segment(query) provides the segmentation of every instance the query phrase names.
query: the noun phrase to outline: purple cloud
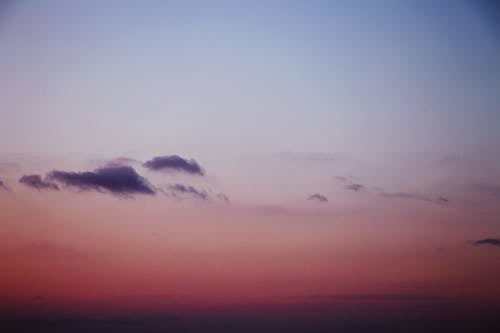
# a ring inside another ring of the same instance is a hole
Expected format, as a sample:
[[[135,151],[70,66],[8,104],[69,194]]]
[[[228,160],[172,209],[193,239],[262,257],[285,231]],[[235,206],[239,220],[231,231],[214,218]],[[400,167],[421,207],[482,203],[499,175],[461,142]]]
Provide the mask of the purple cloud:
[[[144,177],[141,177],[132,167],[126,166],[113,166],[96,169],[94,172],[77,172],[53,171],[49,174],[49,178],[61,182],[68,186],[79,188],[81,190],[95,190],[99,192],[109,192],[115,194],[123,195],[136,194],[134,193],[151,195],[155,194],[155,190]]]
[[[152,159],[144,163],[143,166],[151,170],[157,171],[164,170],[169,171],[167,170],[182,172],[186,172],[192,174],[204,175],[204,171],[197,162],[193,159],[188,160],[176,155],[172,155],[170,156],[159,156]]]
[[[34,188],[38,190],[59,190],[59,187],[55,183],[45,180],[44,181],[40,175],[32,174],[34,175],[23,175],[19,180],[20,183],[26,186]]]
[[[312,194],[314,195],[309,196],[307,200],[315,201],[320,202],[328,202],[328,200],[325,196],[318,193]]]

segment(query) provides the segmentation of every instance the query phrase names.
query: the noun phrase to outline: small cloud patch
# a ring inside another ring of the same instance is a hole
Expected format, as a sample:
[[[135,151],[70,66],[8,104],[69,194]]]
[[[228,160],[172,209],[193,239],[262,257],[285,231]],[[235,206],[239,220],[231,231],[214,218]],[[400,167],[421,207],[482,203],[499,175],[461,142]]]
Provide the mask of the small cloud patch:
[[[204,172],[200,165],[193,159],[188,160],[181,157],[177,155],[171,155],[169,156],[159,156],[152,159],[144,163],[143,166],[151,170],[156,171],[170,171],[185,172],[191,174],[204,175]]]
[[[321,194],[317,193],[310,195],[307,200],[319,202],[328,202],[328,201],[327,197]]]

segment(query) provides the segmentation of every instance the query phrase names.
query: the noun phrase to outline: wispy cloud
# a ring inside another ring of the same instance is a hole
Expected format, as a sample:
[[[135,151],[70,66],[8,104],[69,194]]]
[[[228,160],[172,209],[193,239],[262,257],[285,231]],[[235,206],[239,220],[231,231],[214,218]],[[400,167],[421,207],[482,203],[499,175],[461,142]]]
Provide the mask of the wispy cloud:
[[[141,177],[131,166],[115,166],[99,168],[92,172],[79,172],[53,171],[49,174],[49,178],[60,182],[68,186],[74,187],[83,190],[94,190],[100,192],[107,192],[120,195],[141,194],[146,194],[151,195],[155,194],[155,190],[144,177]]]
[[[0,190],[9,191],[10,191],[10,188],[5,181],[1,180],[0,181]]]
[[[485,194],[495,198],[500,198],[500,185],[492,184],[482,184],[477,186],[477,189]]]
[[[304,295],[292,296],[291,298],[302,300],[319,302],[340,301],[384,301],[388,302],[409,301],[442,301],[447,299],[440,296],[435,295],[417,294],[334,294],[332,295]]]
[[[193,159],[188,160],[181,157],[177,155],[171,155],[169,156],[159,156],[152,159],[144,163],[143,166],[151,170],[158,171],[170,171],[185,172],[191,174],[204,175],[204,172],[200,165]]]
[[[23,175],[19,180],[20,183],[26,186],[39,190],[59,190],[59,189],[58,185],[50,181],[42,179],[43,178],[39,175],[34,174],[32,175]]]
[[[132,158],[126,157],[119,157],[106,161],[105,166],[106,167],[129,166],[130,165],[136,164],[140,164],[142,162],[140,161]]]
[[[219,200],[224,202],[228,203],[230,202],[229,197],[222,193],[217,193],[216,196]]]
[[[208,200],[208,193],[203,190],[199,190],[189,185],[186,185],[177,183],[173,184],[167,186],[168,194],[169,194],[176,198],[181,199],[194,198],[202,200]]]
[[[384,198],[404,199],[417,200],[422,201],[439,204],[445,204],[449,202],[449,199],[445,197],[441,196],[439,196],[435,198],[428,196],[416,193],[398,192],[390,193],[392,192],[382,192],[377,194],[379,195],[377,196],[386,197]]]
[[[474,247],[475,246],[486,245],[499,246],[500,248],[500,239],[494,238],[485,238],[473,242]]]
[[[314,194],[309,196],[307,200],[321,202],[328,202],[328,201],[327,197],[321,194],[317,193]]]
[[[348,190],[357,191],[355,192],[363,190],[365,187],[366,186],[356,183],[351,183],[353,184],[348,184],[344,187]]]
[[[343,184],[345,189],[356,192],[365,191],[363,192],[371,193],[378,196],[387,198],[396,199],[418,200],[438,204],[446,204],[450,201],[449,198],[442,196],[432,197],[432,196],[409,192],[386,192],[381,188],[377,186],[369,186],[354,182],[350,180],[351,177],[336,176],[335,178],[338,184]]]

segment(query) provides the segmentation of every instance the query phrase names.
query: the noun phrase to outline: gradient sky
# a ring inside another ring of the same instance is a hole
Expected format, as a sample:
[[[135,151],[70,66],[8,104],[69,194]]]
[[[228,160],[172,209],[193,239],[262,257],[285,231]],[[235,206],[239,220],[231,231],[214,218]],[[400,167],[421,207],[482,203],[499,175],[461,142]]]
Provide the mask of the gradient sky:
[[[5,1],[0,3],[0,307],[2,314],[128,311],[156,314],[238,304],[272,305],[276,308],[320,302],[334,308],[348,295],[357,303],[369,294],[373,302],[402,302],[456,302],[471,305],[470,300],[500,303],[500,249],[495,242],[500,236],[500,43],[498,7],[488,2],[448,1]],[[50,177],[51,171],[84,172],[107,166],[117,157],[127,157],[118,163],[132,167],[154,188],[155,195],[117,193],[101,186],[91,190]],[[174,155],[196,160],[203,169],[203,176],[183,171],[158,172],[141,163],[156,157]],[[53,182],[60,190],[26,184],[20,177],[39,173],[41,182]],[[328,201],[307,200],[316,193]],[[187,186],[182,193],[171,184]]]

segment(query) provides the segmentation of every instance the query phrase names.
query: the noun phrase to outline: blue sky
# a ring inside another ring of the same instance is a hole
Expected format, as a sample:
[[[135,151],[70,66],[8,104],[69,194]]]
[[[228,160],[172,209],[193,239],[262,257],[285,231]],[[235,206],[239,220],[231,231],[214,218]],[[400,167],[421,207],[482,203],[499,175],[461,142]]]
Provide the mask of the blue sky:
[[[219,154],[275,152],[279,151],[342,152],[373,159],[372,154],[402,152],[453,154],[490,153],[500,139],[499,122],[500,50],[499,37],[479,7],[469,2],[456,1],[424,2],[367,2],[275,1],[227,2],[50,1],[46,2],[27,1],[4,6],[0,34],[0,79],[3,121],[0,126],[1,149],[5,152],[45,153],[88,156],[115,153],[145,154],[160,149],[178,149],[194,154],[205,154],[208,150]]]

